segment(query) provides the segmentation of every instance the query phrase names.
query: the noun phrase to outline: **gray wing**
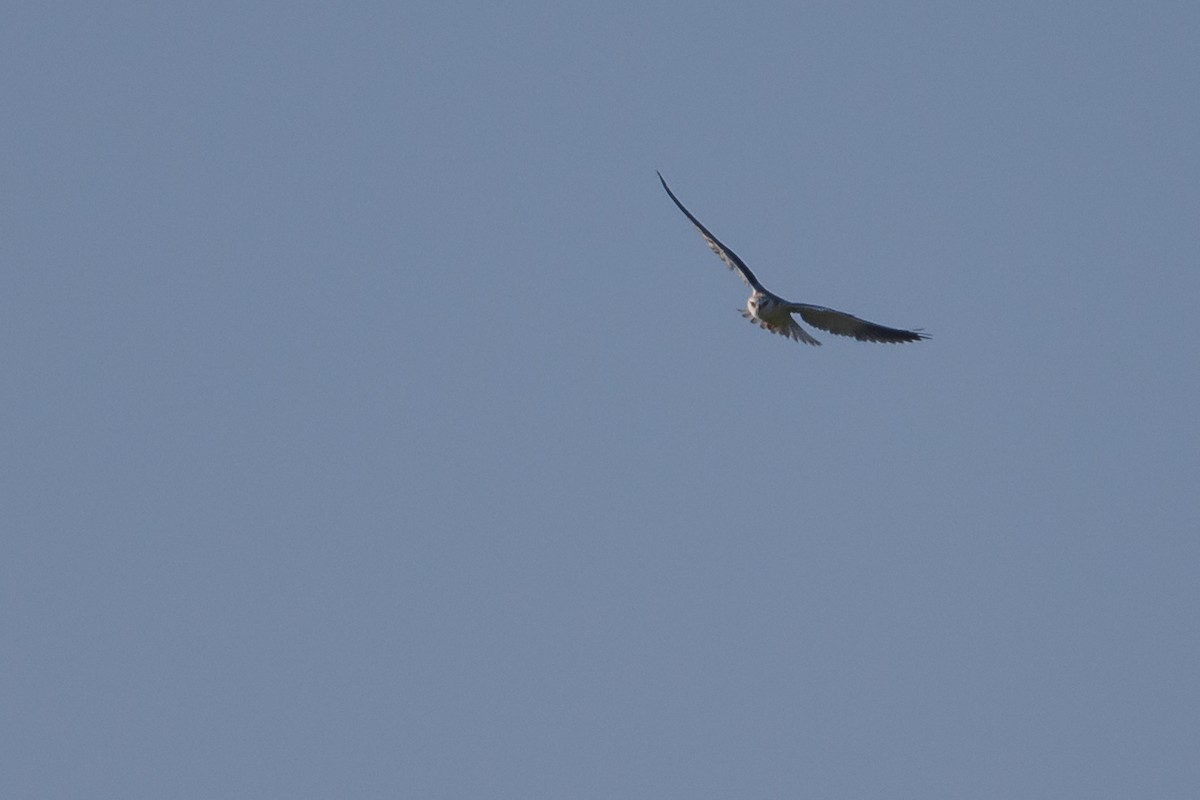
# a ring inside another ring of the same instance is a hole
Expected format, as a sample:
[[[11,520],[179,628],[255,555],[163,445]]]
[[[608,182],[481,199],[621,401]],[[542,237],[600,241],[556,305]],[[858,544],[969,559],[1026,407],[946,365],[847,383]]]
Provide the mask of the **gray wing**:
[[[694,216],[687,209],[678,199],[671,190],[659,171],[658,176],[663,187],[674,203],[699,231],[708,245],[729,268],[739,273],[744,282],[758,291],[766,291],[753,273],[737,254],[723,244]]]
[[[852,337],[860,341],[888,343],[901,343],[918,341],[930,338],[926,334],[916,331],[892,328],[863,320],[852,315],[832,309],[813,305],[798,303],[790,303],[789,309],[798,313],[804,321],[815,327],[837,335]]]

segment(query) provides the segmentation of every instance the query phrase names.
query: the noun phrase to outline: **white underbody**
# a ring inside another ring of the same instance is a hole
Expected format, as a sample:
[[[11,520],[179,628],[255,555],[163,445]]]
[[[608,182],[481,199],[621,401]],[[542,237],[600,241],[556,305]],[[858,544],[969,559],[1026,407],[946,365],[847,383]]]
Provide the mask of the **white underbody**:
[[[741,312],[744,317],[770,332],[812,345],[820,345],[819,341],[807,333],[792,317],[793,309],[791,304],[773,294],[756,291],[748,299],[746,307]]]

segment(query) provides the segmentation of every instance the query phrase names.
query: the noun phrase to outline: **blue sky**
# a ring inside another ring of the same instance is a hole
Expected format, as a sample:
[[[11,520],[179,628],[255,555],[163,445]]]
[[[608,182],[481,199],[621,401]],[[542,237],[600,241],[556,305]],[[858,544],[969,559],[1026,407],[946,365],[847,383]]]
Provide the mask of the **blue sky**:
[[[1200,781],[1200,621],[1196,299],[1200,294],[1200,11],[1194,3],[443,4],[10,4],[0,34],[4,293],[0,293],[3,641],[0,794],[11,797],[1012,798],[1192,797]],[[765,334],[737,315],[747,295],[663,194],[654,172],[778,294],[933,334],[920,345],[877,346],[823,334],[817,349]]]

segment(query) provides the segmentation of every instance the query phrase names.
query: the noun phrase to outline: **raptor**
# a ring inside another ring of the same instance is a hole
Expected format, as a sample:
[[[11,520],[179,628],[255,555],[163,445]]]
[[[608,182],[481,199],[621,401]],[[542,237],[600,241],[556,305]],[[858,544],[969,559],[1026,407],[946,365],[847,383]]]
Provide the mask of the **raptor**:
[[[852,337],[860,341],[891,343],[912,342],[930,338],[920,331],[893,328],[866,321],[850,314],[822,306],[787,301],[766,289],[741,258],[718,239],[681,203],[667,184],[661,173],[657,173],[662,186],[676,206],[698,230],[708,245],[729,268],[738,273],[744,282],[753,290],[741,315],[768,331],[811,345],[821,344],[796,322],[792,315],[797,314],[809,325],[833,334]]]

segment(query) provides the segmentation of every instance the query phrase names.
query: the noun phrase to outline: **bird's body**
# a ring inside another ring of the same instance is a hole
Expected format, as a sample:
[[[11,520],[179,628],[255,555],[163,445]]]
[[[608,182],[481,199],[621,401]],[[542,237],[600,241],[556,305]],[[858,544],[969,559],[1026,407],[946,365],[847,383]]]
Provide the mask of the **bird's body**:
[[[747,301],[746,307],[740,311],[744,317],[766,330],[812,345],[819,345],[820,342],[807,333],[792,317],[793,305],[773,294],[764,290],[755,290]]]
[[[741,259],[731,250],[723,244],[684,207],[659,173],[660,182],[672,201],[698,230],[708,245],[724,263],[737,273],[752,291],[742,315],[766,330],[811,345],[820,345],[819,341],[806,332],[791,315],[797,313],[808,324],[834,334],[852,337],[861,341],[900,343],[928,339],[927,335],[918,331],[892,328],[865,321],[847,313],[815,305],[787,301],[766,289]]]

